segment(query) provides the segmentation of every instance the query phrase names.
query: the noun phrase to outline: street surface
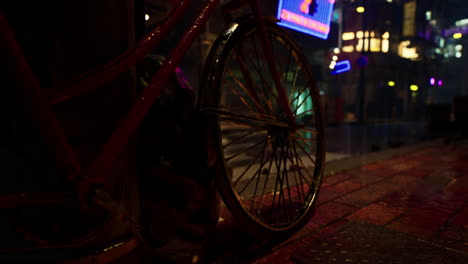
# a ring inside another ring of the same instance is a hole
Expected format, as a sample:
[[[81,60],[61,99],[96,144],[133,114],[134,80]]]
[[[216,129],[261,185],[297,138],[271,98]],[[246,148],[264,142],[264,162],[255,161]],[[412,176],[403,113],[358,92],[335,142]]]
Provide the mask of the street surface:
[[[363,124],[353,124],[331,125],[327,127],[327,148],[332,157],[337,154],[346,155],[352,155],[369,153],[395,147],[399,147],[405,145],[412,145],[420,142],[428,138],[430,134],[427,132],[425,122],[391,122],[387,123],[378,123],[362,125]]]
[[[256,241],[240,227],[224,207],[221,218],[208,250],[213,263],[276,263],[280,264],[329,263],[468,263],[468,141],[459,141],[446,145],[439,139],[421,147],[408,148],[390,157],[382,151],[380,160],[372,163],[325,176],[318,202],[316,214],[304,228],[288,240],[279,245],[272,245],[267,242]]]

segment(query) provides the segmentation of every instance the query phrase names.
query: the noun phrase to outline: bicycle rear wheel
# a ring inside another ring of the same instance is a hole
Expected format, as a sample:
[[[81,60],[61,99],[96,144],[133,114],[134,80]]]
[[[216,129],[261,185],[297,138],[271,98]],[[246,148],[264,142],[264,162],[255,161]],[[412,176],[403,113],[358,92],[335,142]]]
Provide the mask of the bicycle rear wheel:
[[[218,189],[226,205],[235,217],[249,229],[263,238],[281,238],[289,236],[305,224],[312,214],[319,189],[325,157],[325,139],[320,100],[317,86],[303,52],[290,36],[274,22],[265,21],[266,30],[275,56],[275,64],[286,92],[291,110],[296,119],[294,124],[288,122],[284,109],[280,106],[278,95],[265,59],[263,53],[255,23],[250,20],[229,30],[214,43],[206,64],[203,89],[200,95],[201,108],[206,117],[206,131],[208,148],[217,154],[214,164]]]

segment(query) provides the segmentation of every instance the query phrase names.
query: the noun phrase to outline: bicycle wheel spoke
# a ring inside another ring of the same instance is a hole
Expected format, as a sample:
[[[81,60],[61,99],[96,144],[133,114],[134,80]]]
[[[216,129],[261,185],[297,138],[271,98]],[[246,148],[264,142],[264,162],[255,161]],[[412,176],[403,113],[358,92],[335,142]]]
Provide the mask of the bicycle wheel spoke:
[[[290,187],[289,182],[288,172],[287,168],[287,164],[289,152],[289,142],[288,142],[284,159],[284,171],[283,182],[285,178],[286,179],[286,183],[287,191],[289,199],[288,198],[289,206],[289,211],[288,218],[288,223],[291,219],[289,218],[291,215],[289,214],[294,213],[291,211],[293,210],[292,205],[292,199]]]
[[[230,72],[231,77],[233,78],[237,85],[239,87],[247,94],[251,94],[251,93],[242,83],[234,74]],[[256,100],[252,100],[255,105],[259,111],[263,112],[263,106],[262,106],[259,104],[261,103]],[[252,89],[256,89],[254,88],[252,87]],[[249,108],[252,110],[250,107]],[[253,98],[255,99],[255,97]]]
[[[307,156],[308,156],[310,160],[314,165],[315,166],[316,166],[316,162],[310,155],[297,140],[296,142],[297,144],[300,148],[306,155]],[[309,146],[307,145],[309,144],[305,143],[306,146]]]
[[[206,113],[219,116],[219,118],[231,121],[235,121],[241,123],[249,125],[263,127],[261,126],[271,125],[279,127],[289,127],[288,124],[277,119],[273,116],[270,116],[270,118],[259,117],[250,115],[246,115],[245,113],[226,111],[228,110],[210,108],[203,109]]]
[[[265,78],[263,74],[259,73],[261,80],[262,78],[263,83],[267,85],[268,87],[269,95],[276,99],[276,100],[279,104],[279,100],[276,96],[274,92],[277,90],[273,88],[273,84],[270,84]],[[259,53],[257,43],[260,43],[260,40],[253,39],[252,41],[256,55],[257,59],[259,58]],[[271,76],[271,72],[269,71],[267,66],[263,65],[263,63],[261,63],[262,69],[264,69],[263,72],[268,72],[270,76],[270,80],[273,80],[273,77]],[[273,111],[273,107],[272,105],[271,98],[269,101],[272,107],[272,111]],[[263,58],[264,56],[263,52],[259,52],[261,53],[261,57]],[[259,65],[260,67],[260,62]]]
[[[317,130],[308,129],[303,127],[304,128],[300,128],[299,130],[303,130],[311,133],[317,136],[319,133]]]
[[[290,105],[300,97],[305,91],[309,91],[309,93],[311,89],[310,88],[309,84],[307,82],[306,84],[302,90],[293,98],[295,99],[292,99],[289,103]]]
[[[296,67],[296,72],[295,70],[293,81],[291,86],[291,90],[289,98],[292,98],[294,95],[295,90],[297,81],[298,80],[299,68],[300,67]],[[293,102],[292,100],[291,102]]]
[[[274,45],[276,44],[274,43],[279,44],[274,41],[276,39],[273,34],[269,33],[269,37],[272,48],[273,53],[277,58],[278,62],[276,66],[277,66],[277,69],[278,73],[283,75],[280,81],[281,87],[283,87],[287,92],[286,86],[286,82],[288,78],[289,68],[291,60],[292,52],[292,51],[291,47],[285,48],[287,47],[282,47],[279,45]],[[285,56],[280,55],[284,55],[285,51],[287,54],[287,59],[285,59]],[[280,69],[285,65],[286,66],[284,69]]]
[[[258,170],[254,173],[254,177],[251,177],[249,181],[244,185],[244,188],[239,191],[238,192],[239,195],[243,193],[251,182],[254,180],[255,176],[256,175],[258,174],[260,169],[256,169]],[[271,157],[271,155],[270,155],[265,162],[269,162],[268,161]],[[264,163],[259,166],[261,167],[265,164]]]
[[[262,57],[263,59],[264,54],[258,51],[258,47],[257,43],[259,43],[259,39],[258,41],[255,37],[255,35],[253,35],[249,38],[251,38],[251,42],[254,49],[254,52],[258,67],[263,69],[264,67],[263,63],[260,63],[264,61],[259,58]],[[259,53],[261,53],[260,57],[259,54]]]
[[[313,140],[311,139],[307,139],[303,138],[300,134],[299,137],[297,139],[303,142],[306,147],[310,152],[313,156],[317,156],[315,154],[316,151],[313,150],[310,144],[307,143],[308,140]],[[311,142],[315,142],[317,141],[313,141]]]
[[[254,192],[252,196],[252,203],[251,207],[249,211],[251,212],[254,205],[254,199],[256,196],[258,185],[261,177],[261,173],[264,165],[263,161],[265,153],[266,145],[269,142],[266,142],[262,156],[260,164],[261,164],[259,168],[257,173],[254,175],[258,175],[257,178],[256,184],[254,190]]]
[[[305,192],[304,192],[302,180],[304,180],[305,183],[309,182],[308,181],[304,175],[302,174],[302,170],[301,168],[303,168],[307,171],[305,166],[297,152],[297,150],[295,144],[294,144],[295,142],[293,140],[292,149],[296,161],[297,171],[299,178],[301,186],[301,188],[304,199],[305,201]],[[310,175],[308,175],[310,179],[311,178],[313,181],[313,177]],[[291,162],[294,163],[294,161]],[[301,166],[302,164],[302,167]]]
[[[246,138],[251,135],[257,132],[261,132],[255,129],[252,130],[247,132],[247,133],[233,139],[228,143],[222,146],[223,148],[224,149],[225,149],[230,146],[234,143],[235,143]]]
[[[297,159],[301,164],[307,174],[308,177],[313,181],[314,179],[312,175],[310,175],[307,169],[307,165],[306,167],[305,165],[297,151],[296,144],[293,145],[294,149],[295,155]],[[308,182],[302,174],[301,171],[302,170],[298,170],[302,178],[306,182]],[[295,140],[294,143],[296,143]]]
[[[305,142],[317,142],[317,140],[313,139],[308,139],[304,138],[301,136],[295,136],[295,138],[300,139]]]
[[[236,57],[239,62],[241,69],[240,69],[245,81],[247,82],[248,90],[250,96],[254,99],[254,103],[256,104],[257,108],[263,112],[263,106],[261,100],[258,96],[260,94],[268,109],[271,113],[272,108],[265,96],[263,91],[256,85],[255,86],[255,81],[252,77],[251,73],[249,70],[248,64],[249,63],[244,60],[245,56],[242,55],[246,53],[245,52],[242,45],[236,55]],[[264,84],[261,85],[264,87]],[[247,56],[247,58],[251,58],[249,57]],[[254,64],[254,68],[256,68]],[[257,68],[257,72],[259,72],[258,70]]]
[[[264,152],[264,148],[263,150],[260,150],[255,157],[251,162],[244,170],[241,175],[237,178],[235,182],[232,183],[233,187],[235,188],[239,182],[240,181],[241,181],[246,174],[249,169],[255,164],[258,159],[258,157]]]
[[[252,111],[254,111],[251,107],[251,106],[243,96],[233,87],[232,86],[230,83],[225,80],[223,80],[223,83],[226,84],[235,95],[238,96],[241,101],[246,107]]]
[[[223,117],[219,117],[220,121],[221,121],[229,123],[236,124],[236,125],[248,128],[254,128],[258,130],[264,130],[265,128],[264,126],[247,123],[239,121],[228,119],[230,118]]]
[[[302,116],[303,115],[311,112],[312,114],[314,111],[314,109],[312,108],[308,110],[301,113],[302,114],[295,115],[296,118]]]
[[[289,160],[293,165],[294,169],[291,170],[294,172],[294,179],[296,183],[296,187],[298,198],[299,196],[299,201],[301,201],[301,196],[303,202],[306,202],[306,197],[304,189],[304,181],[305,183],[309,182],[307,180],[302,173],[301,166],[300,168],[299,162],[299,158],[295,149],[294,143],[292,147],[290,146],[291,151],[295,154],[294,156],[296,160],[296,163],[294,163],[294,159],[290,157],[289,156]],[[297,185],[297,179],[299,179],[299,185]],[[312,176],[310,174],[309,177],[313,180]],[[306,169],[304,165],[302,164],[303,168]]]
[[[281,171],[281,164],[283,161],[284,157],[284,147],[285,146],[281,145],[281,152],[280,156],[278,174],[278,178],[280,186],[279,191],[279,201],[278,205],[280,205],[280,201],[282,197],[283,199],[283,205],[282,209],[286,208],[286,198],[284,192],[284,180],[285,172],[287,172],[286,168],[283,168],[283,171]],[[282,215],[284,218],[284,213]],[[285,165],[283,162],[284,165],[285,167]]]
[[[268,80],[273,80],[271,73],[268,69],[268,64],[266,61],[263,51],[259,51],[259,49],[263,47],[260,46],[259,48],[258,43],[261,43],[261,40],[257,37],[253,36],[252,41],[254,48],[259,68],[256,70],[260,73],[259,69],[262,69],[262,72],[267,73],[268,71],[270,79]],[[273,91],[273,83],[268,82],[263,74],[259,74],[263,81],[268,87],[270,91]]]
[[[291,61],[291,49],[289,49],[288,52],[288,56],[287,63],[285,64],[286,66],[284,78],[282,82],[282,87],[286,87],[286,83],[288,79],[290,63]]]
[[[231,113],[235,115],[236,114],[242,114],[246,116],[253,116],[258,119],[262,119],[263,118],[273,120],[280,122],[282,122],[276,115],[270,114],[260,113],[253,111],[246,111],[246,109],[241,107],[237,107],[222,105],[220,105],[216,108],[206,108],[202,110],[210,110],[216,111],[222,113]],[[217,110],[212,110],[215,109]]]
[[[261,210],[261,206],[263,203],[264,198],[266,189],[270,174],[272,165],[273,163],[273,159],[270,159],[269,167],[268,168],[267,173],[267,177],[266,177],[262,192],[262,197],[260,203],[260,208]],[[273,149],[272,153],[275,153],[276,151],[276,149]]]
[[[306,96],[304,96],[304,97],[300,104],[298,104],[293,112],[294,113],[296,113],[300,108],[309,98]],[[309,94],[310,96],[310,92],[309,90]]]
[[[275,149],[275,157],[274,155],[276,169],[276,173],[277,175],[275,183],[275,187],[273,193],[273,197],[270,210],[273,212],[275,200],[277,195],[277,189],[279,182],[279,177],[278,173],[279,173],[277,157],[276,156],[277,151]]]
[[[263,88],[265,88],[265,84],[270,92],[271,90],[272,92],[272,87],[261,73],[262,71],[259,69],[260,65],[255,64],[251,58],[250,60],[251,64],[255,70],[259,75],[261,79]],[[265,93],[263,91],[261,92],[260,93],[261,97],[262,97],[269,108],[270,112],[271,114],[273,110],[273,108],[271,102],[268,98],[267,100]],[[256,47],[256,43],[253,44],[254,50],[258,49]],[[261,89],[257,89],[258,91]],[[246,56],[249,58],[251,57]]]
[[[246,149],[238,153],[227,158],[224,159],[227,161],[229,161],[249,151],[260,145],[266,141],[268,140],[266,139],[262,141],[253,145]]]
[[[275,50],[275,46],[276,46],[274,41],[273,40],[273,36],[270,32],[270,34],[268,34],[269,41],[270,47],[271,45],[272,55],[273,53],[278,61],[279,62],[275,64],[277,65],[274,65],[278,73],[280,73],[281,72],[279,68],[277,68],[281,66],[279,65],[283,65],[280,61],[280,53],[279,53]],[[268,70],[269,73],[273,80],[273,76],[272,76],[270,71]],[[283,85],[282,87],[284,87]]]
[[[280,194],[280,198],[282,197],[283,204],[281,209],[283,209],[282,212],[283,210],[282,216],[285,217],[285,213],[287,217],[287,212],[285,212],[286,204],[286,196],[284,190],[284,180],[285,172],[287,171],[283,166],[283,170],[280,173],[280,190],[279,188]],[[283,162],[284,158],[284,148],[285,147],[281,146],[281,153],[282,153],[281,157],[280,164]],[[284,162],[283,165],[284,167]]]
[[[287,93],[287,87],[283,85],[282,86],[281,73],[282,73],[281,64],[276,63],[278,64],[273,65],[269,65],[269,69],[273,80],[274,80],[274,87],[278,94],[278,98],[276,98],[278,103],[279,108],[281,109],[279,113],[279,114],[283,115],[288,116],[291,114],[291,109],[290,105],[286,102],[288,102]],[[280,53],[277,54],[279,55],[275,55],[274,49],[275,45],[273,43],[275,42],[271,39],[270,35],[271,48],[274,50],[272,51],[275,56],[278,56],[277,60],[279,61],[281,57]],[[286,78],[288,73],[286,71]]]
[[[304,172],[305,171],[307,175],[310,179],[312,181],[311,184],[315,181],[313,175],[310,174],[307,168],[308,168],[304,163],[300,155],[296,154],[299,161],[304,168]],[[307,182],[309,182],[304,178],[306,177],[302,178]],[[297,154],[297,149],[295,150],[296,152]],[[299,143],[298,145],[300,146]],[[315,168],[315,165],[314,166]],[[302,174],[301,175],[302,177]]]
[[[284,73],[284,77],[282,83],[282,88],[283,86],[287,95],[287,85],[289,77],[290,72],[289,71],[290,61],[291,63],[292,52],[291,48],[287,51],[288,55],[287,63],[284,63],[287,65],[285,70]],[[299,69],[301,68],[297,67],[296,66],[296,70],[293,76],[291,85],[290,86],[290,93],[289,98],[291,98],[293,96],[295,89],[298,77]],[[296,112],[292,111],[293,114],[296,114],[294,113]],[[278,101],[279,103],[279,98]]]
[[[297,193],[298,191],[298,196],[303,198],[302,201],[305,201],[306,199],[304,191],[302,177],[303,177],[301,174],[300,167],[297,156],[297,153],[295,153],[295,147],[293,143],[293,146],[292,151],[296,160],[296,162],[294,165],[294,159],[291,158],[290,160],[293,165],[294,168],[293,169],[296,183],[297,185],[297,179],[299,179],[299,186],[298,188],[296,184]]]

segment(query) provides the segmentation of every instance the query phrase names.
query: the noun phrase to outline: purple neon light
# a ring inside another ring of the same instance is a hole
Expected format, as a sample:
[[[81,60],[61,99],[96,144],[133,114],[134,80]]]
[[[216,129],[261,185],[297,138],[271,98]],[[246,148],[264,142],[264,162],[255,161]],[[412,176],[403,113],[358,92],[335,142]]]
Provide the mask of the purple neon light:
[[[447,29],[443,31],[442,36],[446,37],[450,37],[454,34],[457,33],[462,33],[464,35],[468,34],[468,25],[464,25],[466,26],[456,27],[454,27]]]
[[[442,86],[443,85],[443,81],[442,80],[438,80],[438,86]]]
[[[281,20],[278,24],[285,27],[318,37],[323,39],[327,39],[329,33],[332,13],[335,0],[315,0],[317,4],[317,12],[313,15],[304,14],[301,10],[301,5],[309,3],[311,1],[297,0],[279,0],[277,15],[277,19]]]
[[[435,78],[433,77],[431,78],[430,79],[430,83],[431,85],[435,85]]]

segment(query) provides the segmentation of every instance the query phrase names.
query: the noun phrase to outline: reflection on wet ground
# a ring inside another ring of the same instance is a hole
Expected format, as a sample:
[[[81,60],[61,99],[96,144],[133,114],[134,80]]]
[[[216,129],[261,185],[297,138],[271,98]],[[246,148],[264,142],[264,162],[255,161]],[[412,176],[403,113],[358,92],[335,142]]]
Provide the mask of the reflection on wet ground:
[[[374,261],[396,261],[400,263],[448,263],[463,263],[468,261],[468,141],[458,141],[448,145],[438,141],[431,145],[392,157],[385,157],[374,163],[326,176],[323,182],[316,213],[305,227],[287,241],[280,244],[271,244],[271,241],[259,241],[252,238],[232,217],[227,210],[223,208],[220,221],[208,247],[208,254],[217,263],[328,263],[338,259],[355,261],[368,260],[364,256],[371,256]],[[391,255],[396,253],[387,248],[391,241],[398,241],[411,248],[412,255]],[[344,240],[351,237],[359,237],[359,243],[373,244],[367,251],[363,247],[358,253],[354,245]],[[330,246],[330,240],[336,243]],[[318,260],[318,254],[323,258]]]

